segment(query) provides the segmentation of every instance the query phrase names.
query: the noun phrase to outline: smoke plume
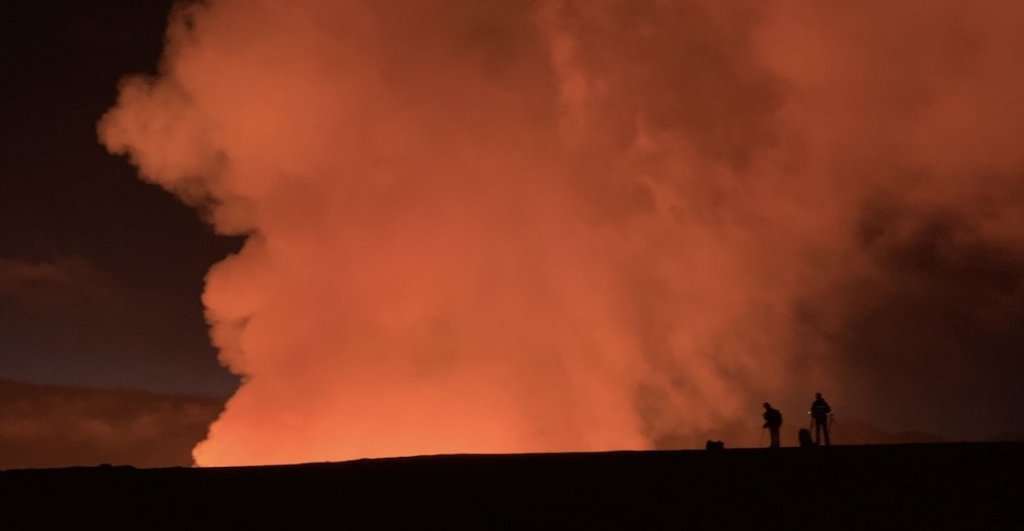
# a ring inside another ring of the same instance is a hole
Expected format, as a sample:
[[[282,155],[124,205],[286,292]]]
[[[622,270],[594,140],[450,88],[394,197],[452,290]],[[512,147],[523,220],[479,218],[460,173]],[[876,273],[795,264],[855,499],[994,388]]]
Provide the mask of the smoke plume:
[[[713,433],[735,445],[755,442],[762,401],[769,399],[796,425],[815,391],[824,391],[836,410],[879,416],[909,429],[992,430],[1024,420],[1019,412],[997,410],[981,420],[968,411],[1020,396],[1011,374],[1021,375],[1024,257],[1024,68],[1024,4],[1017,2],[823,2],[605,1],[489,2],[458,0],[412,2],[213,0],[182,5],[172,14],[160,75],[124,79],[117,104],[98,124],[102,143],[136,163],[142,176],[197,206],[220,233],[248,235],[245,247],[210,270],[203,302],[221,360],[243,383],[194,455],[200,465],[277,463],[425,453],[588,450],[696,445]]]

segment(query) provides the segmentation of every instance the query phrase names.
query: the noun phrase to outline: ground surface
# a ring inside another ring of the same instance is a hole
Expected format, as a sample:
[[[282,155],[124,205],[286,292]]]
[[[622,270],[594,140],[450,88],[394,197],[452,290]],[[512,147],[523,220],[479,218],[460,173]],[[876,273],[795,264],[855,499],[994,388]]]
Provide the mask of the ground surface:
[[[682,529],[735,529],[749,524],[758,528],[877,529],[1024,529],[1024,443],[968,443],[952,444],[853,446],[810,449],[628,452],[561,454],[435,456],[287,466],[208,469],[107,467],[0,471],[0,517],[14,528],[37,527],[58,521],[92,527],[163,527],[236,528],[273,522],[288,522],[290,528],[389,528],[395,524],[482,528],[503,527],[660,527]]]

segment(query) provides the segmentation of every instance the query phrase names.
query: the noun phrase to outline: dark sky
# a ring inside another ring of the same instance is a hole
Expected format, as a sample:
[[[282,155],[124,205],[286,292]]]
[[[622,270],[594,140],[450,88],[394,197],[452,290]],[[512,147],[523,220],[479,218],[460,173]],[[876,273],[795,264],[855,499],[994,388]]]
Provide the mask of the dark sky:
[[[53,1],[14,0],[0,3],[0,243],[0,379],[35,382],[129,388],[228,396],[235,386],[235,379],[217,363],[215,350],[209,344],[200,301],[203,278],[210,265],[237,249],[241,241],[216,236],[186,205],[157,187],[143,182],[125,159],[111,156],[97,141],[96,121],[114,102],[120,77],[134,72],[152,72],[158,63],[171,0]]]

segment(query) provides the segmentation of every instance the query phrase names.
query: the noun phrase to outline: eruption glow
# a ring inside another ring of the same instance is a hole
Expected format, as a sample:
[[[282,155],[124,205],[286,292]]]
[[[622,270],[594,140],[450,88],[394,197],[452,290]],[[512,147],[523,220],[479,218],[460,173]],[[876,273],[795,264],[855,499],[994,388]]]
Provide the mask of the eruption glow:
[[[244,381],[194,456],[200,465],[279,463],[425,453],[577,450],[689,445],[758,415],[760,401],[798,388],[801,402],[821,387],[848,404],[859,403],[852,385],[840,386],[837,372],[853,370],[855,350],[843,337],[858,308],[869,304],[859,286],[885,287],[894,278],[883,259],[911,245],[933,219],[951,219],[950,253],[967,243],[1019,255],[1024,245],[1024,148],[1023,2],[868,2],[564,1],[552,2],[261,0],[215,0],[181,7],[172,17],[161,75],[125,79],[117,105],[99,123],[100,138],[113,153],[127,154],[145,177],[201,208],[220,232],[250,236],[241,252],[216,265],[208,275],[204,303],[222,361]]]

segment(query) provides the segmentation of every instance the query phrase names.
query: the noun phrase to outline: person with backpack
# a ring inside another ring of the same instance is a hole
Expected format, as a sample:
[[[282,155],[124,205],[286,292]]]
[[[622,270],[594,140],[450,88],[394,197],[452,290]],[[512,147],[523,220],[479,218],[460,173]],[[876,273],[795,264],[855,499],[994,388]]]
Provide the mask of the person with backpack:
[[[769,429],[770,435],[770,448],[780,448],[780,442],[779,435],[782,422],[782,416],[780,411],[771,407],[770,403],[766,402],[763,404],[765,411],[763,415],[764,423],[763,428]]]
[[[829,419],[831,413],[831,409],[827,402],[823,399],[821,392],[816,393],[816,398],[812,404],[809,413],[812,418],[812,423],[815,429],[815,444],[820,445],[822,432],[824,435],[824,442],[826,446],[830,446]]]

